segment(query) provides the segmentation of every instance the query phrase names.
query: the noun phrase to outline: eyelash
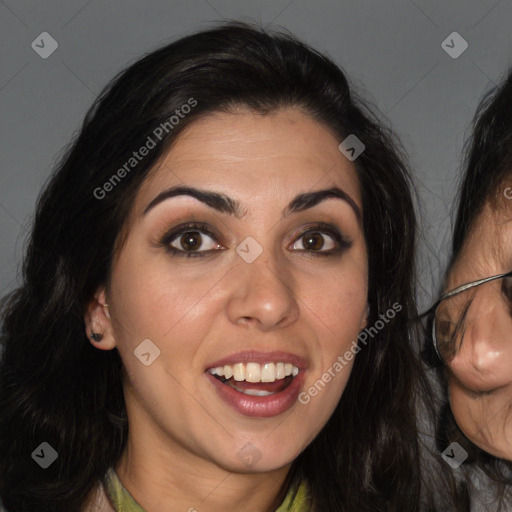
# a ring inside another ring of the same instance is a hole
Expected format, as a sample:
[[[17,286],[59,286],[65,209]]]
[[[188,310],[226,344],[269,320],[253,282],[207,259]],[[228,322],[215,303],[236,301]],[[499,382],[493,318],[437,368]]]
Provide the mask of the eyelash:
[[[179,227],[164,235],[160,241],[159,245],[165,248],[166,251],[173,256],[186,257],[204,257],[220,249],[201,251],[183,251],[171,246],[170,244],[184,234],[189,232],[198,231],[216,240],[216,236],[209,230],[207,225],[203,223],[192,222]],[[313,256],[336,256],[352,246],[352,241],[340,233],[339,231],[328,224],[323,223],[319,223],[304,230],[295,240],[294,243],[309,233],[318,233],[330,235],[338,245],[337,248],[327,251],[317,251],[299,250],[299,252],[308,252]]]

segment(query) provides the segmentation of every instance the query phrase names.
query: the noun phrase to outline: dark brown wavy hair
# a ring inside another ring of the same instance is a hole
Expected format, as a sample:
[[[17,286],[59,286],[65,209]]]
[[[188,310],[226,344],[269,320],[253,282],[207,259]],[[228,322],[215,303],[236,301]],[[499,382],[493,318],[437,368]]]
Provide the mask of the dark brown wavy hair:
[[[79,133],[66,152],[39,199],[23,267],[23,284],[4,300],[2,340],[4,353],[0,368],[0,494],[6,507],[12,512],[79,512],[108,469],[117,463],[127,440],[128,423],[123,395],[122,362],[117,351],[100,351],[91,346],[84,332],[83,308],[98,287],[108,283],[113,256],[139,187],[185,126],[212,112],[228,112],[240,105],[264,115],[284,107],[295,107],[330,129],[341,140],[354,133],[366,146],[355,162],[362,192],[364,228],[369,264],[369,325],[374,323],[397,302],[403,309],[358,353],[348,384],[330,420],[315,439],[293,463],[292,472],[307,480],[311,493],[311,510],[350,512],[435,510],[433,495],[421,480],[422,455],[415,412],[419,398],[425,393],[423,373],[409,343],[409,320],[416,314],[413,300],[415,221],[409,173],[400,150],[387,128],[354,94],[342,70],[330,60],[285,32],[273,32],[242,23],[233,22],[180,39],[147,55],[126,69],[109,84],[88,112]],[[191,112],[160,140],[155,148],[100,201],[94,194],[161,123],[165,122],[192,97],[198,102]],[[54,447],[60,456],[48,469],[43,470],[31,459],[31,452],[44,440]]]

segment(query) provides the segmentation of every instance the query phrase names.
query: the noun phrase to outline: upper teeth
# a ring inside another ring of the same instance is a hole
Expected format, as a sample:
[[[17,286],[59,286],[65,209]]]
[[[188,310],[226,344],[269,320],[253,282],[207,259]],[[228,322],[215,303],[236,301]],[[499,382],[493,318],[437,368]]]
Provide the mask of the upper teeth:
[[[228,365],[212,368],[208,371],[213,375],[223,376],[227,379],[233,377],[235,381],[260,382],[273,382],[276,380],[283,379],[288,375],[296,376],[299,372],[299,368],[290,363],[277,362],[273,362],[262,364],[250,362],[248,363],[239,363],[232,365]]]

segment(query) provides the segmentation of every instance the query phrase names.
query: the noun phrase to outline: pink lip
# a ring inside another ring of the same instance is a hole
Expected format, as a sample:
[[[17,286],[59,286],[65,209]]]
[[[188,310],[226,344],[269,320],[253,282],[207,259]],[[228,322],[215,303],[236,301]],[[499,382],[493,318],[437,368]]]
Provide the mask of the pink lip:
[[[290,363],[301,369],[307,368],[307,363],[305,359],[297,355],[282,351],[273,351],[269,352],[255,351],[245,351],[243,352],[239,352],[218,360],[208,365],[206,369],[208,369],[226,365],[231,365],[239,363],[244,363],[253,362],[261,364],[272,362],[277,362]]]
[[[292,381],[287,388],[280,392],[267,396],[262,397],[246,395],[226,385],[209,373],[204,373],[214,387],[219,397],[239,413],[251,417],[269,418],[281,414],[290,408],[296,403],[303,384],[306,372],[302,369]],[[220,360],[218,366],[222,365]],[[251,361],[257,362],[253,358]]]

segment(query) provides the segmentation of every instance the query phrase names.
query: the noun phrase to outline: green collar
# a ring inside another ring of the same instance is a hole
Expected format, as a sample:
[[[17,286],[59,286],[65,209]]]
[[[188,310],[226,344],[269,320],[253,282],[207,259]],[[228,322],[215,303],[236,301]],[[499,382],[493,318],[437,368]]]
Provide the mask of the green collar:
[[[137,503],[129,492],[124,487],[118,477],[114,469],[110,468],[106,475],[105,484],[105,488],[108,496],[117,512],[145,512],[145,510]],[[308,512],[307,501],[307,485],[303,482],[299,485],[292,486],[285,499],[276,512]]]

